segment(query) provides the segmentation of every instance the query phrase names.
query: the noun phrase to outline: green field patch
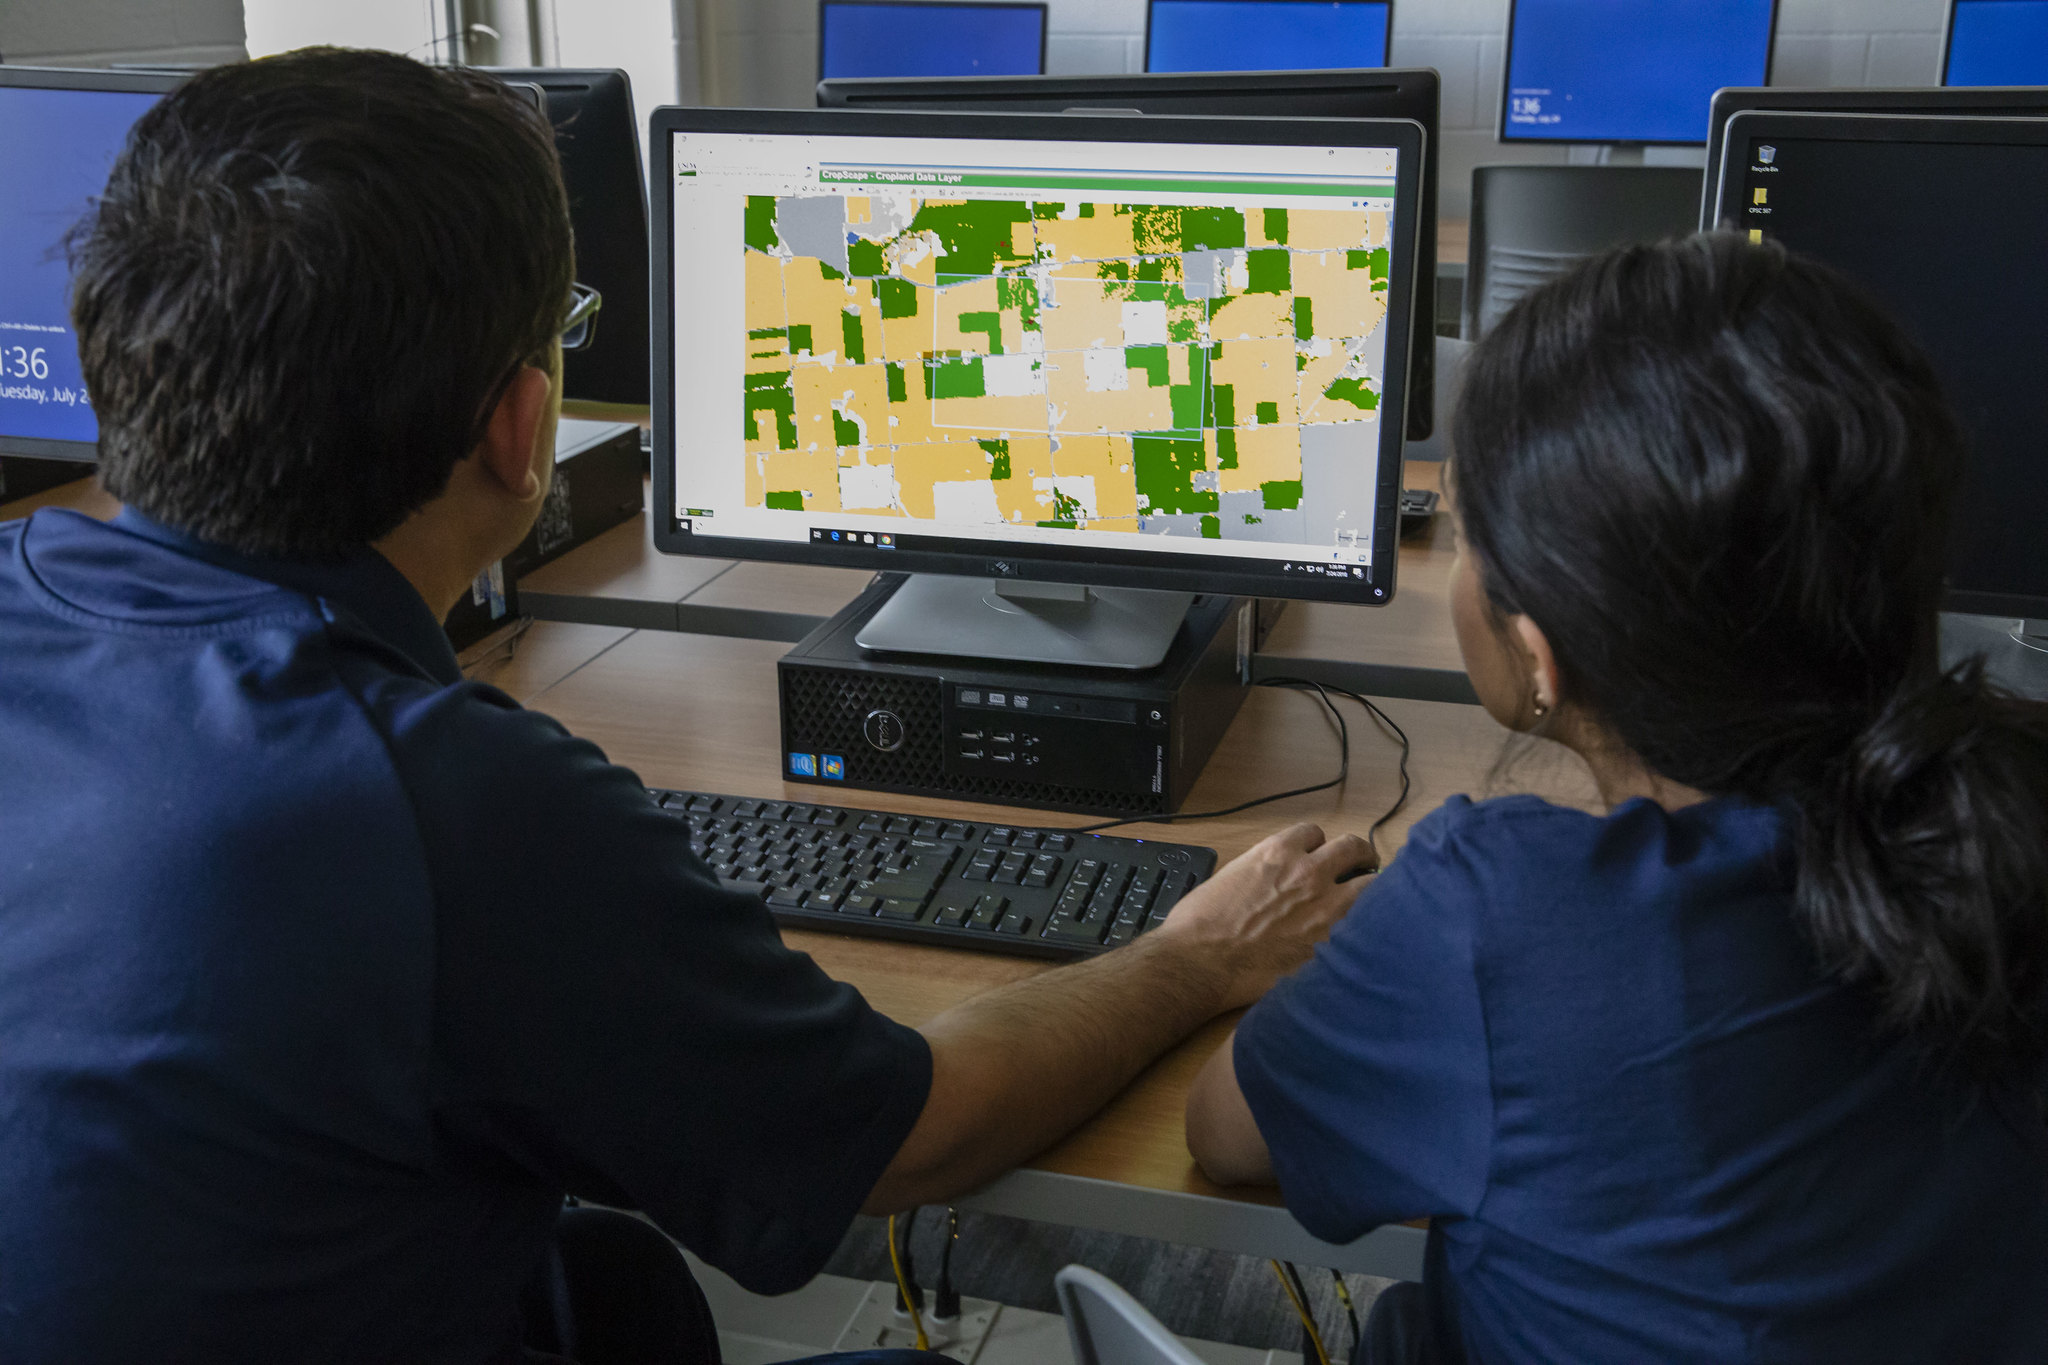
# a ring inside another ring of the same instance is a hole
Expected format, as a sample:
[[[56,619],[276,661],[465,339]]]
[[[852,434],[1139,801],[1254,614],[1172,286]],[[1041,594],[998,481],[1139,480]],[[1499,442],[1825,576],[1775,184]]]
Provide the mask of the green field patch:
[[[1063,202],[1034,202],[1032,206],[1032,215],[1035,220],[1043,221],[1056,219],[1064,212],[1065,206]]]
[[[847,277],[845,273],[825,262],[818,262],[822,279],[826,281],[844,281]]]
[[[895,278],[880,278],[875,283],[876,297],[882,318],[886,320],[917,317],[919,311],[918,289],[911,281]]]
[[[1375,285],[1383,285],[1389,279],[1390,263],[1389,248],[1382,247],[1370,250],[1349,250],[1346,256],[1346,268],[1350,270],[1366,269]]]
[[[1096,216],[1096,206],[1091,203],[1084,203],[1079,206],[1078,216],[1081,218],[1091,218]]]
[[[835,445],[842,447],[857,447],[863,444],[859,425],[835,410],[832,415]]]
[[[1262,518],[1251,514],[1245,514],[1241,517],[1244,525],[1257,525],[1262,524]]]
[[[790,372],[784,370],[748,374],[745,379],[745,437],[749,440],[760,440],[758,414],[765,411],[775,416],[778,450],[795,450],[798,444],[794,413],[794,398]]]
[[[1174,430],[1199,430],[1211,424],[1206,419],[1212,410],[1208,382],[1209,369],[1206,351],[1198,348],[1188,350],[1189,383],[1170,386],[1169,394]]]
[[[1133,438],[1133,476],[1137,492],[1146,500],[1145,512],[1155,515],[1217,512],[1220,498],[1215,490],[1193,488],[1193,477],[1205,469],[1207,456],[1201,438],[1186,438],[1173,433],[1137,433]]]
[[[1233,249],[1245,247],[1247,240],[1244,213],[1237,209],[1189,207],[1181,209],[1179,248],[1184,251]]]
[[[1211,386],[1205,425],[1220,428],[1230,428],[1236,426],[1236,416],[1234,402],[1234,386],[1225,384]]]
[[[800,324],[789,327],[787,332],[790,352],[794,355],[814,353],[812,329],[809,325]]]
[[[1201,534],[1204,538],[1221,539],[1220,522],[1219,516],[1214,515],[1203,515],[1200,519]]]
[[[1248,276],[1247,294],[1275,294],[1287,292],[1291,286],[1291,269],[1290,254],[1285,248],[1262,248],[1246,252]]]
[[[1288,211],[1284,208],[1268,208],[1263,211],[1263,222],[1264,234],[1269,241],[1284,246],[1288,244]]]
[[[761,329],[749,330],[747,334],[749,340],[763,340],[773,338],[787,338],[787,328],[765,328]]]
[[[982,358],[945,357],[929,361],[928,391],[934,399],[965,398],[985,397],[985,384]]]
[[[869,278],[885,276],[888,272],[881,243],[863,238],[857,238],[848,244],[848,264],[850,274],[856,277]]]
[[[988,341],[988,353],[992,355],[1002,354],[1001,333],[1001,313],[993,311],[961,313],[958,318],[958,329],[964,334],[986,335]]]
[[[804,511],[804,501],[802,492],[798,490],[768,491],[765,496],[765,507],[775,510]]]
[[[1053,492],[1054,506],[1054,515],[1052,519],[1036,522],[1039,527],[1057,529],[1077,529],[1083,513],[1083,507],[1079,500],[1061,492],[1055,488]]]
[[[1294,328],[1297,339],[1303,341],[1311,341],[1314,336],[1314,328],[1312,310],[1312,302],[1309,298],[1297,296],[1293,301]]]
[[[1235,428],[1220,428],[1216,431],[1217,465],[1219,470],[1229,470],[1238,468],[1239,463]]]
[[[1374,411],[1378,408],[1379,395],[1364,378],[1339,378],[1324,390],[1324,397],[1344,402],[1364,411]]]
[[[1270,480],[1261,483],[1262,505],[1267,510],[1292,510],[1300,507],[1303,489],[1302,480]]]
[[[944,248],[942,283],[949,277],[967,279],[993,275],[997,262],[1022,260],[1012,248],[1012,225],[1031,221],[1031,205],[1020,201],[982,200],[961,203],[937,204],[926,203],[912,220],[909,232],[930,231],[937,236]]]
[[[857,364],[866,362],[866,355],[861,320],[857,310],[849,308],[842,312],[842,340],[844,352],[848,361]]]
[[[777,202],[774,196],[748,196],[745,207],[744,231],[745,245],[750,249],[772,254],[777,252],[781,244],[775,225]]]
[[[991,457],[991,470],[990,477],[992,481],[1009,480],[1012,476],[1012,467],[1008,440],[1003,438],[977,439],[977,444]]]
[[[1168,346],[1163,345],[1143,345],[1124,348],[1127,369],[1143,371],[1147,377],[1147,388],[1167,387],[1170,381],[1170,362]]]
[[[1260,424],[1277,424],[1279,420],[1279,406],[1277,401],[1258,402],[1255,406],[1255,419]]]

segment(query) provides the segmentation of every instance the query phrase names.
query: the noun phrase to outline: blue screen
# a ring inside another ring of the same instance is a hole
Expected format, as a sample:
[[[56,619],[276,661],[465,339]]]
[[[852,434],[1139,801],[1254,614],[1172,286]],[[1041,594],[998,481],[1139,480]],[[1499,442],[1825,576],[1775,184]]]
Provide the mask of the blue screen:
[[[160,97],[155,94],[0,87],[0,276],[0,436],[91,443],[98,439],[97,423],[84,391],[77,345],[68,314],[69,271],[61,240],[103,190],[111,165],[133,123]]]
[[[1042,75],[1044,10],[1033,6],[860,3],[830,3],[820,8],[821,77],[942,77],[976,75]]]
[[[1774,0],[1515,0],[1501,134],[1504,138],[1589,142],[1705,142],[1712,93],[1724,86],[1764,86],[1768,67]]]
[[[1380,0],[1150,0],[1146,70],[1150,72],[1283,70],[1381,67],[1386,65],[1390,4]]]
[[[2011,86],[2048,84],[2048,0],[1957,0],[1954,9],[1944,84],[1951,86]]]

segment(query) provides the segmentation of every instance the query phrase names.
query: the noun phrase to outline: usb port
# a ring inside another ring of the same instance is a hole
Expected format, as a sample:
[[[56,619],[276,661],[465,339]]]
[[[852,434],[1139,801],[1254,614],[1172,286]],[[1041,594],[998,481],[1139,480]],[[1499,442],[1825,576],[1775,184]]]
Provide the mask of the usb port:
[[[983,758],[984,754],[982,750],[976,749],[970,750],[964,749],[959,752],[959,757],[964,760],[979,760]]]
[[[993,734],[992,739],[994,743],[1004,745],[1013,744],[1015,740],[1015,733],[1005,732]]]
[[[981,741],[984,737],[984,733],[978,730],[960,732],[959,737],[963,743],[973,743]]]
[[[1014,763],[1016,754],[1008,752],[997,752],[992,755],[992,761],[999,763]]]

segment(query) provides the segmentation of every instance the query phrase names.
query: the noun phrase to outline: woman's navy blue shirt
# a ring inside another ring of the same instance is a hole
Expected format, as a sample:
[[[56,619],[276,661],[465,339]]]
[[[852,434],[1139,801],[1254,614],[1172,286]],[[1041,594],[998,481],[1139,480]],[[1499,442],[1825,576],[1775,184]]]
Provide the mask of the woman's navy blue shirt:
[[[519,1357],[515,1293],[545,1253],[564,1191],[645,1212],[692,1249],[762,1293],[796,1288],[822,1265],[921,1111],[931,1078],[927,1046],[782,942],[760,899],[724,891],[635,777],[546,717],[461,676],[440,626],[405,578],[370,549],[334,565],[247,561],[126,513],[112,525],[51,510],[0,527],[0,1362],[477,1362]]]
[[[1868,997],[1823,975],[1796,927],[1784,819],[1775,810],[1719,799],[1671,813],[1638,799],[1601,818],[1521,795],[1477,804],[1458,796],[1424,820],[1309,965],[1252,1008],[1235,1039],[1235,1072],[1270,1151],[1288,1207],[1317,1236],[1343,1243],[1389,1220],[1434,1218],[1434,1296],[1474,1362],[2040,1362],[2048,1359],[2048,1151],[2035,1094],[1983,1097],[1877,1031]]]

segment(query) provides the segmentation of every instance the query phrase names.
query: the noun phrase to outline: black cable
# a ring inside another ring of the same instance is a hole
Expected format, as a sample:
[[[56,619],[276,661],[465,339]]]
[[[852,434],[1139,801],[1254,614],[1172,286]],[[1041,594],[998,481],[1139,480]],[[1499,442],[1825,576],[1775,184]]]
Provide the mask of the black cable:
[[[1354,1301],[1342,1273],[1332,1268],[1330,1272],[1338,1296],[1343,1306],[1349,1329],[1350,1347],[1346,1357],[1347,1361],[1356,1361],[1362,1346],[1362,1335]]]
[[[1308,1291],[1296,1266],[1290,1261],[1281,1263],[1300,1303],[1305,1337],[1304,1360],[1316,1359],[1328,1365],[1331,1359],[1318,1327],[1314,1321],[1314,1311]]]
[[[1398,766],[1400,789],[1395,801],[1369,828],[1365,837],[1377,860],[1381,861],[1376,834],[1406,807],[1412,788],[1409,765],[1413,745],[1403,729],[1377,704],[1361,694],[1345,688],[1296,677],[1268,677],[1254,684],[1316,694],[1338,728],[1340,744],[1340,769],[1336,777],[1322,783],[1263,796],[1220,810],[1128,817],[1076,827],[1072,833],[1090,833],[1131,824],[1150,823],[1163,824],[1217,818],[1278,801],[1326,790],[1346,782],[1350,759],[1348,727],[1329,696],[1333,692],[1360,705],[1400,743]]]
[[[945,1237],[942,1248],[934,1302],[934,1315],[941,1320],[957,1318],[961,1311],[960,1297],[952,1282],[950,1266],[955,1243],[958,1237],[958,1210],[950,1206],[946,1209],[947,1219]]]

